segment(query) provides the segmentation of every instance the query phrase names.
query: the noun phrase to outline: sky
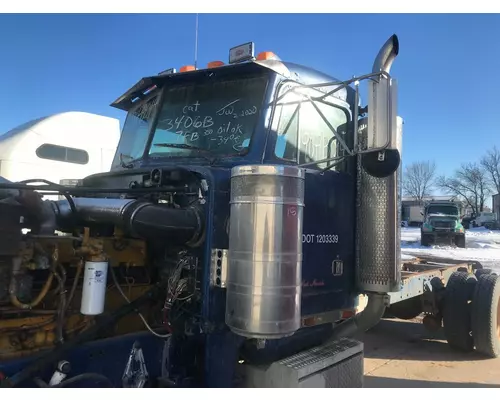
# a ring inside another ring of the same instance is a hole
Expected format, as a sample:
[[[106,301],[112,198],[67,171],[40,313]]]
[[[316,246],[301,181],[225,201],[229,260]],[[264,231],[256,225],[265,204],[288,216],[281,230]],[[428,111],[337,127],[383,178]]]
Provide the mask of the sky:
[[[400,39],[400,52],[390,72],[399,81],[399,114],[405,120],[403,152],[404,165],[421,160],[435,160],[440,174],[451,174],[460,163],[477,161],[493,145],[500,146],[498,123],[500,81],[497,77],[500,66],[500,15],[392,14],[199,14],[198,66],[214,60],[226,61],[231,47],[250,41],[255,43],[256,51],[273,51],[283,60],[306,65],[341,79],[370,72],[374,58],[382,44],[395,32]],[[143,77],[194,62],[195,14],[138,14],[4,15],[0,16],[0,89],[0,134],[30,120],[65,111],[83,111],[119,118],[123,124],[125,113],[108,105]]]

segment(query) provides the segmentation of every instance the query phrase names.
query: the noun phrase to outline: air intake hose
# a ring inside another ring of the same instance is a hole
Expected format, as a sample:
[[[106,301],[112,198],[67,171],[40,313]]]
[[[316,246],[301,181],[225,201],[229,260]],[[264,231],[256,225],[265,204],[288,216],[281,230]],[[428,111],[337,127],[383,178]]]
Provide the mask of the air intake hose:
[[[130,199],[77,198],[73,198],[76,211],[76,215],[72,212],[69,202],[64,199],[53,203],[59,229],[65,230],[70,229],[77,224],[111,224],[118,227],[131,236],[149,239],[167,239],[177,243],[186,243],[198,241],[203,231],[203,220],[201,211],[195,207],[182,209]]]

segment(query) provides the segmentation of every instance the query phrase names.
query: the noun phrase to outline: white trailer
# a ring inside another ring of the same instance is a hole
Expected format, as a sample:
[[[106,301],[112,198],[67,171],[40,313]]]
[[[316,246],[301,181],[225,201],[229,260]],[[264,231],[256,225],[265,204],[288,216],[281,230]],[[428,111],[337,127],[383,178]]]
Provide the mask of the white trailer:
[[[21,125],[0,136],[0,175],[13,182],[17,182],[36,177],[42,178],[56,183],[67,183],[73,180],[81,179],[91,174],[109,171],[118,143],[120,135],[120,120],[99,115],[82,112],[65,112],[31,121]]]
[[[411,226],[420,226],[423,222],[423,206],[413,205],[409,207],[409,213],[408,224]]]

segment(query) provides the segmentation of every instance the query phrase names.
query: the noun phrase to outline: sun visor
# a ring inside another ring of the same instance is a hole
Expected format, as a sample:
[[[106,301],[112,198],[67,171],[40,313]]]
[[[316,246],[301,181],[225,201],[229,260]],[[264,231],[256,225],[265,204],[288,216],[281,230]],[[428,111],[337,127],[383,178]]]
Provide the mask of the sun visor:
[[[158,77],[145,77],[139,81],[126,92],[111,104],[111,108],[112,107],[127,111],[136,103],[140,100],[148,96],[149,94],[158,89],[157,85],[159,80]]]

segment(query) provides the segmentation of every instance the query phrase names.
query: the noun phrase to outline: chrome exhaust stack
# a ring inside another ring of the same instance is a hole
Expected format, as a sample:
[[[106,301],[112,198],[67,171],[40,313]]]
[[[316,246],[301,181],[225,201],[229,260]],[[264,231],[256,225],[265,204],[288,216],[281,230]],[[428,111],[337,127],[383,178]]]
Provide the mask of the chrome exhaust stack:
[[[388,293],[400,290],[401,279],[400,264],[401,257],[400,244],[400,193],[402,137],[402,121],[397,115],[397,83],[388,73],[399,51],[399,42],[397,36],[393,35],[380,50],[373,65],[372,73],[377,75],[368,84],[368,116],[363,122],[359,121],[358,141],[361,150],[357,160],[357,205],[356,228],[356,281],[358,292],[368,294],[368,303],[365,309],[355,316],[334,328],[333,337],[351,336],[360,331],[369,330],[380,321],[389,302]]]
[[[362,292],[383,293],[398,291],[400,284],[400,187],[401,173],[400,168],[402,137],[402,129],[398,129],[397,110],[396,81],[390,77],[389,71],[395,58],[399,51],[399,41],[394,34],[380,50],[373,65],[373,73],[381,73],[377,79],[369,82],[368,122],[366,132],[360,132],[360,143],[371,151],[358,156],[357,225],[356,256],[357,286]]]
[[[390,69],[395,59],[399,53],[399,41],[397,35],[392,35],[381,48],[375,60],[372,68],[372,72],[375,73],[382,71],[390,73]]]

